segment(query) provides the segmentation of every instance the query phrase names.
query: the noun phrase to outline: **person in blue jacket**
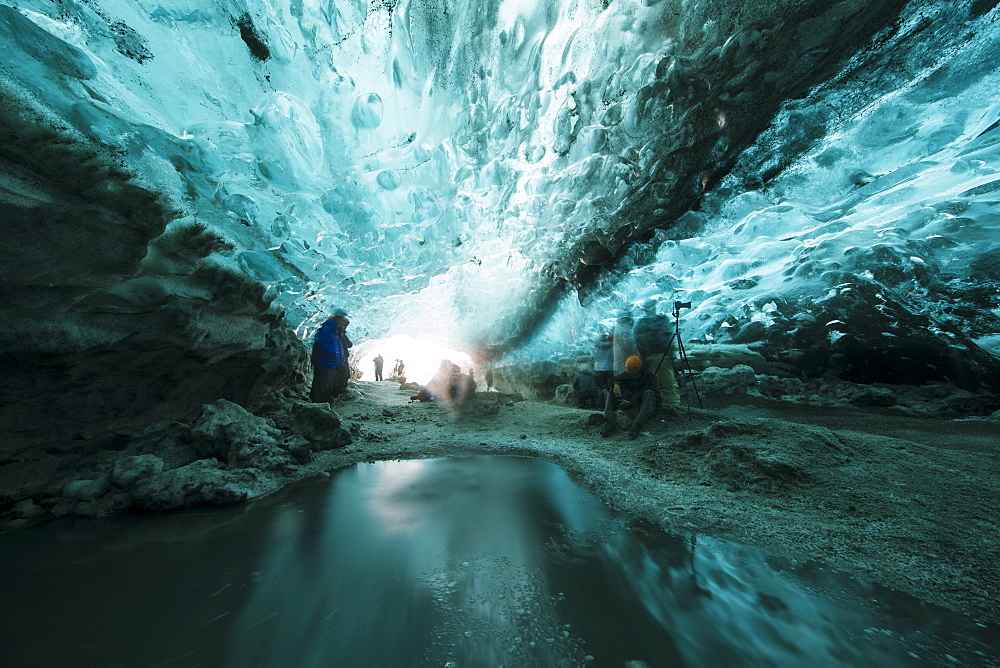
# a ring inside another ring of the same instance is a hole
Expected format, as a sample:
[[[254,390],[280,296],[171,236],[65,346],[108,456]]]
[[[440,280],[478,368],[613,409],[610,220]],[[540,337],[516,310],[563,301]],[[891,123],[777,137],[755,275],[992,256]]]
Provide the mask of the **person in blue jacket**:
[[[320,327],[315,336],[311,358],[314,374],[310,395],[310,401],[318,403],[327,402],[343,393],[346,388],[350,373],[348,358],[348,350],[353,344],[345,334],[349,321],[345,309],[335,309]]]

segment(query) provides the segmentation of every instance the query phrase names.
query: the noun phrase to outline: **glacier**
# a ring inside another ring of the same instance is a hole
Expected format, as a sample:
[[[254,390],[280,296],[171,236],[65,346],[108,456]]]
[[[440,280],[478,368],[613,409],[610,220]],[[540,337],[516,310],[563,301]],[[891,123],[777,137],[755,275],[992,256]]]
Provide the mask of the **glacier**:
[[[364,357],[399,337],[461,354],[477,365],[572,358],[586,353],[598,326],[652,298],[666,314],[674,302],[692,302],[682,319],[686,340],[701,346],[749,345],[779,373],[807,377],[834,371],[849,382],[916,384],[945,381],[974,392],[1000,390],[1000,246],[997,242],[1000,140],[1000,28],[995,0],[792,1],[580,0],[466,2],[459,0],[120,1],[116,0],[0,1],[1,219],[3,223],[0,360],[5,378],[0,414],[5,432],[26,443],[57,427],[73,438],[117,424],[187,418],[219,397],[242,404],[256,403],[303,379],[306,344],[331,307],[346,308]]]
[[[13,651],[103,651],[84,625],[53,628],[53,591],[66,619],[75,615],[52,582],[79,583],[91,609],[95,580],[76,581],[60,563],[100,572],[112,551],[148,580],[149,565],[102,539],[108,522],[134,527],[111,543],[190,546],[195,533],[224,541],[241,514],[257,548],[271,516],[281,550],[316,544],[296,488],[264,504],[245,503],[356,463],[396,460],[411,490],[426,459],[488,456],[541,458],[609,505],[691,540],[684,567],[648,560],[623,583],[668,600],[657,579],[676,580],[698,605],[717,606],[725,594],[703,597],[693,555],[722,539],[752,546],[826,582],[838,568],[857,574],[858,601],[867,607],[882,584],[920,597],[920,605],[905,604],[906,634],[866,622],[863,635],[914,649],[902,661],[971,662],[997,655],[996,432],[1000,401],[1000,0],[0,0],[0,531],[12,581],[8,625]],[[634,439],[600,436],[602,415],[569,405],[575,374],[593,363],[595,338],[651,307],[675,325],[688,354],[676,363],[687,407],[664,406]],[[347,309],[356,381],[333,403],[308,402],[309,343],[328,312]],[[424,383],[448,358],[494,386],[460,405],[411,401],[418,384],[368,381],[374,355],[406,361],[406,380]],[[218,554],[195,556],[226,571],[223,590],[190,579],[192,597],[210,603],[268,588],[272,576],[244,549],[245,573]],[[768,589],[741,579],[737,598],[780,621],[752,630],[783,655],[789,646],[776,632],[792,614]],[[482,482],[450,469],[418,490],[442,500]],[[248,618],[184,612],[171,621],[201,636]],[[798,631],[858,643],[818,607]],[[937,604],[971,616],[937,649],[942,613]],[[520,505],[532,493],[519,484],[487,492]],[[237,507],[153,517],[134,516],[226,503]],[[102,605],[133,615],[111,585]],[[329,534],[356,562],[362,555],[348,538]],[[116,634],[108,647],[145,650]],[[587,515],[567,506],[546,519]],[[151,642],[178,657],[184,644]],[[37,552],[16,549],[48,534]],[[120,630],[105,614],[98,630]],[[412,630],[394,638],[428,641]]]

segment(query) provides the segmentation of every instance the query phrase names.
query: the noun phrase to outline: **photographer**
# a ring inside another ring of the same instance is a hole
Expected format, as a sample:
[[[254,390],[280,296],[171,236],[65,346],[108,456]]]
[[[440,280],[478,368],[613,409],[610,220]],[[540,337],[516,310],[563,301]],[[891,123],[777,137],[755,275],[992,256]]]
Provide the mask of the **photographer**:
[[[668,406],[677,406],[680,402],[680,398],[677,380],[672,363],[676,357],[673,346],[673,336],[670,331],[670,322],[667,316],[657,312],[657,300],[650,298],[641,305],[642,315],[637,319],[634,330],[634,339],[638,348],[639,355],[648,369],[656,375],[664,404]]]
[[[617,426],[616,417],[617,410],[621,409],[633,418],[628,434],[630,438],[637,438],[642,427],[653,415],[662,403],[659,384],[655,375],[643,368],[643,363],[639,357],[633,356],[626,359],[626,372],[614,377],[611,382],[611,387],[607,398],[604,415],[604,425],[601,431],[602,436],[607,437],[614,433]]]

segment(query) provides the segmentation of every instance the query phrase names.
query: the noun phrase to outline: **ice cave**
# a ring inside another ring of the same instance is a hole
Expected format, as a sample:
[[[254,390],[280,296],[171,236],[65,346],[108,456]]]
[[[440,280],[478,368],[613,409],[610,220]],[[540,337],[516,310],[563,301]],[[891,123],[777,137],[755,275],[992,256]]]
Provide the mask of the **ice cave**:
[[[1000,8],[986,0],[0,0],[0,581],[6,596],[0,632],[3,665],[379,666],[1000,665],[1000,462]],[[605,392],[589,411],[574,403],[574,382],[595,368],[595,343],[645,311],[658,314],[673,339],[672,371],[683,396],[631,430],[602,437],[596,425],[620,420]],[[318,329],[337,308],[349,314],[350,382],[332,402],[310,401],[310,349]],[[476,385],[462,403],[411,400],[447,358]],[[374,356],[386,358],[386,380],[373,375]]]

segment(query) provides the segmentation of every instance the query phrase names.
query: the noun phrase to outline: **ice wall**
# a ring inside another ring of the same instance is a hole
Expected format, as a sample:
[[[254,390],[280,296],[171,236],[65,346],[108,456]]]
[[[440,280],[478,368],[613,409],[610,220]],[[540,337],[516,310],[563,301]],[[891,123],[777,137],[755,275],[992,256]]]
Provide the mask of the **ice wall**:
[[[843,70],[801,99],[788,101],[718,186],[704,196],[698,211],[687,212],[648,244],[637,245],[603,280],[608,287],[593,296],[586,309],[568,303],[536,342],[537,348],[575,351],[597,321],[631,310],[648,299],[658,300],[661,312],[670,312],[674,301],[692,302],[692,310],[683,309],[682,331],[695,342],[749,344],[796,375],[817,376],[830,372],[854,381],[917,384],[945,379],[971,389],[997,387],[996,360],[1000,331],[997,194],[1000,184],[1000,76],[991,64],[1000,48],[996,14],[975,19],[990,3],[970,6],[970,14],[926,3],[903,12],[903,20],[852,59]]]
[[[693,301],[686,331],[701,340],[750,342],[795,373],[813,373],[801,360],[837,358],[851,378],[907,381],[948,377],[976,387],[993,383],[995,362],[980,349],[998,336],[993,194],[998,94],[992,61],[997,49],[997,3],[983,0],[792,1],[586,0],[463,2],[456,0],[290,0],[283,3],[0,0],[4,216],[15,243],[6,246],[4,363],[11,369],[55,367],[59,396],[74,396],[101,367],[123,369],[108,385],[153,376],[158,406],[189,405],[220,395],[242,402],[282,383],[301,361],[302,347],[282,333],[286,324],[303,340],[332,305],[348,308],[356,340],[403,334],[434,340],[485,357],[519,351],[533,359],[584,349],[595,322],[646,299]],[[24,407],[44,405],[52,379],[39,371],[5,401]],[[150,351],[169,351],[171,375]]]

